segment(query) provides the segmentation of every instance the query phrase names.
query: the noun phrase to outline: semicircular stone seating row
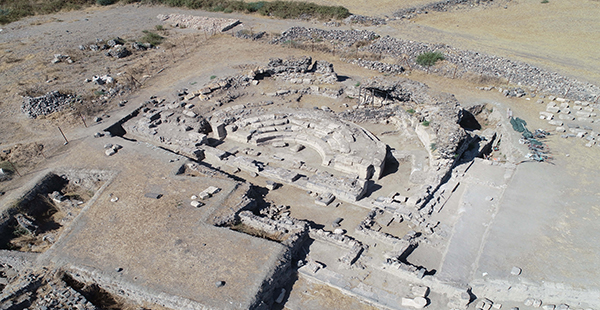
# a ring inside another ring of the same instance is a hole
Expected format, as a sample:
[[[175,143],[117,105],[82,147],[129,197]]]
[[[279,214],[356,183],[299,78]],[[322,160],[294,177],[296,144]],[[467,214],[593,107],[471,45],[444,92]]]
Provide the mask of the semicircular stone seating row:
[[[332,118],[308,113],[274,113],[240,119],[227,127],[227,138],[239,142],[257,145],[269,144],[278,141],[299,144],[312,148],[321,156],[323,166],[328,166],[341,172],[356,175],[363,179],[379,178],[384,167],[386,152],[386,145],[380,141],[371,133],[359,126]]]

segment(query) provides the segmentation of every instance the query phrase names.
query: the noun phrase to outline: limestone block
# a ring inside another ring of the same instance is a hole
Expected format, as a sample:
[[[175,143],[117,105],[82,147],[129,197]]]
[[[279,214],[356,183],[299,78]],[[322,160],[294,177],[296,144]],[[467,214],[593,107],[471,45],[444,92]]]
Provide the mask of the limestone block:
[[[561,104],[559,105],[561,109],[564,108],[569,108],[569,104],[566,102],[561,102],[563,103],[559,103]]]
[[[554,310],[556,306],[552,304],[546,304],[542,306],[542,309],[547,310]]]
[[[110,149],[105,150],[105,154],[108,156],[111,156],[115,154],[116,152],[117,151],[112,148],[108,148]]]
[[[203,200],[210,198],[212,196],[209,193],[205,192],[201,192],[200,194],[199,192],[198,198],[202,199]]]
[[[205,204],[201,202],[196,200],[192,200],[190,204],[191,204],[191,206],[198,208],[203,206]]]
[[[594,110],[594,108],[589,106],[587,106],[583,108],[583,110],[589,112],[593,112]]]
[[[558,120],[551,120],[547,123],[550,125],[555,126],[562,126],[564,123],[562,121]]]
[[[559,114],[559,119],[564,120],[573,120],[576,118],[570,115],[564,114],[563,114]]]
[[[568,108],[560,108],[560,113],[565,114],[571,114],[571,110]]]
[[[566,132],[566,128],[561,126],[557,127],[556,128],[556,132],[560,132],[562,133]]]
[[[213,186],[209,186],[208,188],[203,191],[206,192],[210,194],[211,195],[213,195],[219,192],[221,189],[217,187]]]
[[[569,101],[568,99],[562,98],[556,98],[555,100],[560,103],[564,103]]]
[[[546,110],[547,112],[556,113],[560,112],[560,109],[557,107],[547,107]]]
[[[425,286],[418,285],[414,285],[411,289],[412,294],[416,297],[427,297],[427,296],[429,293],[429,287]]]
[[[557,104],[554,102],[549,102],[546,106],[547,108],[552,107],[557,107]]]
[[[582,111],[577,111],[575,114],[576,116],[581,117],[590,117],[590,112]]]
[[[342,235],[346,233],[346,230],[339,228],[337,228],[332,232],[337,235]]]
[[[276,141],[272,143],[272,146],[278,148],[287,147],[288,145],[289,144],[283,141]]]
[[[222,140],[226,137],[227,133],[225,128],[225,124],[223,123],[211,123],[212,130],[214,134],[216,139]]]
[[[483,299],[477,302],[475,309],[485,310],[490,310],[492,306],[493,302],[488,299]]]
[[[593,123],[594,121],[594,119],[590,117],[578,117],[577,120],[581,122],[586,122]]]
[[[401,305],[403,306],[412,307],[417,309],[421,309],[425,307],[428,303],[427,299],[426,299],[422,297],[417,297],[413,299],[409,298],[402,298]]]
[[[542,112],[544,111],[540,112],[539,111],[540,117],[540,119],[544,119],[551,120],[554,118],[554,114],[547,112]]]
[[[194,118],[198,115],[196,113],[190,110],[184,110],[182,113],[186,116],[193,118]]]
[[[520,275],[522,271],[522,269],[518,267],[514,266],[511,270],[511,274],[517,276],[515,275]]]

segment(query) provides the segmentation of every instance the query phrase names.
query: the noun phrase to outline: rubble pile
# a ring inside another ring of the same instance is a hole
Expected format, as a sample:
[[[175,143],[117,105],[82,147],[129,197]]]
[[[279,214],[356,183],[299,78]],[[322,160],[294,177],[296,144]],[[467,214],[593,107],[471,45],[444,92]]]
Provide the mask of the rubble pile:
[[[469,73],[473,73],[494,78],[503,78],[508,80],[512,83],[526,85],[535,88],[540,92],[556,94],[567,94],[574,99],[594,101],[600,93],[600,87],[539,68],[529,64],[500,57],[466,50],[462,50],[443,44],[429,44],[393,38],[387,36],[378,39],[368,46],[360,49],[377,54],[388,55],[405,59],[410,63],[411,67],[416,67],[423,70],[427,69],[415,63],[417,56],[425,52],[438,51],[444,54],[446,65],[442,64],[428,69],[430,71],[442,75],[456,77],[467,77]]]
[[[61,111],[67,108],[72,104],[79,101],[78,100],[75,95],[67,94],[63,94],[58,91],[51,91],[42,96],[32,97],[25,96],[24,101],[21,107],[21,111],[26,114],[30,118],[37,118],[38,116],[45,115]]]
[[[307,41],[312,42],[325,41],[348,51],[349,47],[359,42],[367,41],[371,44],[360,47],[359,51],[368,52],[378,55],[395,57],[406,62],[411,68],[415,68],[454,78],[459,77],[467,78],[474,74],[492,78],[503,78],[515,84],[525,85],[544,93],[559,94],[578,100],[596,101],[600,95],[600,87],[536,67],[529,64],[492,55],[488,55],[473,51],[459,49],[443,44],[430,44],[393,38],[388,36],[382,37],[371,31],[343,30],[329,30],[301,27],[292,27],[282,33],[280,37],[273,39],[271,44],[282,44],[293,41]],[[404,70],[403,66],[361,59],[352,60],[348,59],[346,61],[374,70],[391,73],[400,73]],[[416,63],[416,59],[420,54],[434,51],[442,52],[446,61],[430,68],[426,68]],[[507,96],[518,96],[524,93],[515,89],[508,92]]]
[[[313,62],[311,57],[307,56],[297,58],[290,58],[285,60],[278,58],[270,59],[269,63],[263,68],[251,71],[249,76],[254,79],[263,76],[270,76],[279,81],[283,81],[295,84],[306,84],[321,83],[334,84],[338,81],[338,77],[333,68],[333,64],[321,60]],[[318,90],[305,89],[302,93],[318,93]]]
[[[359,24],[377,26],[382,25],[386,25],[387,23],[385,19],[381,18],[368,16],[360,15],[351,15],[342,21],[346,24]]]
[[[445,12],[453,8],[460,6],[469,6],[482,5],[494,3],[494,0],[442,0],[444,1],[435,2],[415,7],[407,8],[394,12],[394,16],[398,18],[405,19],[409,19],[414,17],[419,14],[427,13],[428,11]]]
[[[360,41],[371,41],[379,37],[375,32],[364,30],[325,30],[313,28],[299,27],[293,27],[281,33],[281,36],[272,40],[270,44],[281,44],[292,41],[328,41],[337,43],[342,45],[348,47]]]

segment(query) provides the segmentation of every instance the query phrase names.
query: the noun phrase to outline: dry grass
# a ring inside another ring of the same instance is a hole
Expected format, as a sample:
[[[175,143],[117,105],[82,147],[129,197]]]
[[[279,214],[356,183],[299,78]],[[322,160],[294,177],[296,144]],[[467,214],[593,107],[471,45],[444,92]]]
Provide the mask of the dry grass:
[[[553,70],[559,70],[562,74],[574,76],[595,83],[600,83],[600,59],[597,55],[597,51],[600,47],[600,41],[591,38],[589,34],[597,32],[600,24],[600,1],[552,1],[544,5],[536,0],[525,0],[518,3],[510,3],[507,7],[477,8],[470,10],[458,10],[450,12],[421,15],[414,20],[415,24],[404,24],[396,29],[395,35],[399,35],[407,39],[434,42],[443,42],[454,46],[517,59]]]
[[[313,0],[309,1],[320,5],[337,6],[342,6],[348,9],[351,13],[355,14],[371,16],[382,16],[386,15],[391,16],[396,11],[400,9],[407,8],[430,3],[435,1],[429,0],[405,0],[401,1],[393,0],[374,0],[370,1],[352,0]],[[290,0],[293,2],[299,2],[304,0]],[[276,0],[266,0],[268,3]]]

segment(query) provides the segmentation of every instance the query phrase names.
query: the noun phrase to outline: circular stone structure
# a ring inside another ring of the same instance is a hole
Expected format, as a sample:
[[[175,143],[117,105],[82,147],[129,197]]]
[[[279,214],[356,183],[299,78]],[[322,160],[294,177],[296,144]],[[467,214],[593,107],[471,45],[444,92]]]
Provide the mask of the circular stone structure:
[[[211,124],[215,133],[221,138],[227,138],[238,142],[256,145],[272,144],[285,142],[302,145],[313,149],[320,155],[323,165],[343,173],[357,176],[362,179],[380,178],[385,165],[386,147],[378,138],[367,130],[355,124],[343,121],[331,113],[319,110],[303,110],[281,109],[277,111],[262,108],[249,110],[243,104],[218,111],[211,118]]]

